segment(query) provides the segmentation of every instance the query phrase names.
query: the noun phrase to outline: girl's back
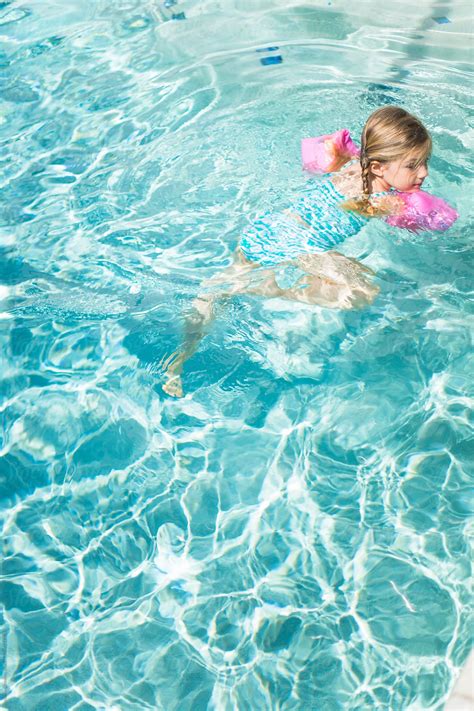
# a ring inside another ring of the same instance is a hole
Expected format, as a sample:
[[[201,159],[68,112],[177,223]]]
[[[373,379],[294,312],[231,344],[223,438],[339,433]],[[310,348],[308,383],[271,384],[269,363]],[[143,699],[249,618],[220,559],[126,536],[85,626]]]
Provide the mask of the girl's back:
[[[250,226],[244,230],[240,243],[240,247],[247,260],[268,266],[295,259],[303,253],[327,251],[342,243],[347,237],[357,234],[369,219],[359,213],[346,211],[341,207],[346,199],[360,193],[360,168],[349,166],[338,173],[329,175],[323,179],[311,182],[283,213],[266,212],[254,220]]]

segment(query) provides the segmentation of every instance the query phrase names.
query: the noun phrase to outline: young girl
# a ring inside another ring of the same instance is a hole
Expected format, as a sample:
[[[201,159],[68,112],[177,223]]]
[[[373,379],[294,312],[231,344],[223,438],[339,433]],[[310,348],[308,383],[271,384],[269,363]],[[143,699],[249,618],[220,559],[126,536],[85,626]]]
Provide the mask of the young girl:
[[[379,289],[371,283],[372,271],[355,260],[347,258],[333,250],[348,237],[360,231],[370,218],[400,214],[406,207],[399,193],[406,195],[419,190],[428,173],[427,164],[432,146],[430,135],[421,122],[400,107],[386,106],[375,111],[366,122],[361,139],[360,161],[346,165],[352,156],[329,142],[328,148],[333,159],[327,169],[329,175],[326,180],[316,181],[283,213],[266,213],[258,218],[244,231],[232,265],[205,283],[206,287],[219,287],[219,292],[199,294],[193,303],[194,311],[186,320],[184,348],[174,354],[164,363],[166,379],[163,390],[176,398],[182,395],[181,375],[184,363],[196,350],[213,315],[213,306],[217,298],[236,294],[249,293],[335,308],[352,308],[371,304]],[[296,267],[298,279],[284,289],[276,282],[281,265]]]

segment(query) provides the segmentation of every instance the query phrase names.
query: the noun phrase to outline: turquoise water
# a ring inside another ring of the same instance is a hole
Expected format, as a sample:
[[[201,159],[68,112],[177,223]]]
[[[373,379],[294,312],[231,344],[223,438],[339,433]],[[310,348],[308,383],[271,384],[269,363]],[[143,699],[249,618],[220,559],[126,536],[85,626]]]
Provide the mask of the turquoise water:
[[[472,130],[469,126],[469,48],[465,6],[399,3],[382,17],[378,3],[365,3],[355,16],[348,2],[285,6],[275,2],[180,3],[167,9],[159,2],[98,0],[61,2],[0,2],[1,320],[0,470],[2,497],[2,692],[9,710],[334,711],[441,709],[469,649],[470,566],[472,537],[472,275]],[[358,134],[368,113],[383,103],[400,103],[423,118],[436,143],[427,188],[456,205],[461,218],[447,234],[414,236],[374,221],[342,249],[376,271],[381,292],[369,309],[344,312],[242,296],[221,306],[214,324],[184,371],[185,397],[179,401],[163,395],[161,361],[181,343],[184,314],[204,279],[228,264],[244,224],[257,213],[287,204],[306,182],[299,163],[299,138],[346,127]],[[452,22],[440,25],[431,18],[447,14]],[[263,65],[259,59],[278,56],[282,62]]]

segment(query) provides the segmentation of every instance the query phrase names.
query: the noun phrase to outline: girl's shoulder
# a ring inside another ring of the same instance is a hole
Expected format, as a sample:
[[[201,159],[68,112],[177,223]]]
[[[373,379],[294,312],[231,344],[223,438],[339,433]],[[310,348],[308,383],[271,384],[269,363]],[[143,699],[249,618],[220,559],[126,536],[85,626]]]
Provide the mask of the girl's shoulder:
[[[336,173],[331,174],[330,178],[329,178],[337,190],[347,199],[358,197],[362,192],[362,186],[361,167],[359,162],[354,161],[345,166],[339,171]]]
[[[347,200],[360,200],[363,193],[361,167],[359,162],[354,162],[345,167],[340,171],[331,175],[330,180],[341,195]],[[389,191],[385,193],[374,193],[370,196],[368,205],[373,207],[373,216],[394,215],[400,214],[403,207],[403,203],[397,191]]]

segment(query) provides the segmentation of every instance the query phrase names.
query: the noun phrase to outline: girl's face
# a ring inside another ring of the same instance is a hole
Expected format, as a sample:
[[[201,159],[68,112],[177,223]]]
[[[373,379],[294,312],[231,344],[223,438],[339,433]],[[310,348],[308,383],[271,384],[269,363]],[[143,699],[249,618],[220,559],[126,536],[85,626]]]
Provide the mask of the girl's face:
[[[420,189],[423,182],[428,174],[427,161],[417,164],[417,158],[406,158],[398,160],[392,161],[385,163],[375,163],[372,170],[373,173],[376,178],[373,182],[373,189],[375,184],[382,187],[376,189],[387,190],[392,187],[402,192],[414,192]]]

